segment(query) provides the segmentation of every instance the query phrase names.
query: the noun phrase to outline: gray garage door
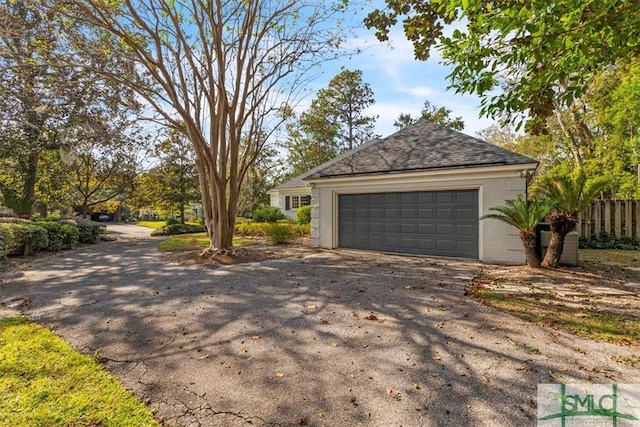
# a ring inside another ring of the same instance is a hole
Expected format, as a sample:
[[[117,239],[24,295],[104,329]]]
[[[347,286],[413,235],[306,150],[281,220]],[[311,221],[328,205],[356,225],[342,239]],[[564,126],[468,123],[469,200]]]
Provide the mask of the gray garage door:
[[[358,194],[338,195],[338,225],[339,247],[348,248],[470,258],[478,258],[478,193],[476,190],[446,191]]]

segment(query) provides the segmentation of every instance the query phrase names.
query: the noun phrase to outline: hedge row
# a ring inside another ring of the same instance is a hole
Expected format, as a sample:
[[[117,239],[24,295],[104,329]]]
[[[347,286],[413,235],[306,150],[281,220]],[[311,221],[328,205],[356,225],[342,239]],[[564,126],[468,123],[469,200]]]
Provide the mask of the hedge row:
[[[283,236],[282,241],[273,243],[280,243],[283,241],[290,240],[296,237],[310,234],[310,224],[304,224],[300,225],[287,220],[280,220],[276,223],[258,222],[249,220],[236,223],[234,233],[243,237],[250,236],[267,236],[272,237],[272,240],[280,240],[279,236],[274,238],[272,235]]]
[[[92,221],[80,219],[57,221],[12,222],[0,222],[0,258],[12,255],[28,255],[36,251],[57,251],[74,248],[80,243],[96,243],[100,240],[101,224]]]
[[[152,231],[151,234],[153,236],[174,235],[179,234],[184,234],[204,232],[207,231],[205,225],[194,224],[190,224],[172,223],[159,228]]]

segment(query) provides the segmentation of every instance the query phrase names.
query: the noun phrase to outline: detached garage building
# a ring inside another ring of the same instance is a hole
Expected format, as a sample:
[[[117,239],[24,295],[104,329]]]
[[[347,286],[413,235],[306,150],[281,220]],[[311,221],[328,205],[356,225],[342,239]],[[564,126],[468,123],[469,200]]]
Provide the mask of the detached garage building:
[[[478,220],[492,208],[526,191],[526,175],[537,167],[536,161],[428,121],[421,120],[384,139],[372,140],[270,191],[273,206],[278,206],[289,197],[309,194],[312,207],[312,243],[319,246],[478,259],[486,262],[509,263],[524,263],[524,253],[516,229],[495,219]]]

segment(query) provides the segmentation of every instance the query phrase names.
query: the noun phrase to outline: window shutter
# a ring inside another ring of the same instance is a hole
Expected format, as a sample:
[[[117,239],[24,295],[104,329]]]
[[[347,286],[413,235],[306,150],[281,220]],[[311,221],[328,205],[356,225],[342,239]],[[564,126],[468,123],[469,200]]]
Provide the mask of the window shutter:
[[[290,196],[285,196],[285,210],[290,210]]]

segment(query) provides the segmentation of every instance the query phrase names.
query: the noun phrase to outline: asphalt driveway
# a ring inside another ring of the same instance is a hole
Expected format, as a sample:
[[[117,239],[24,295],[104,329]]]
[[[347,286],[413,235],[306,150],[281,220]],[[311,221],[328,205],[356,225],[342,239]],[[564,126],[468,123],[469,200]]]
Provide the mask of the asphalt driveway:
[[[599,343],[532,325],[474,302],[463,295],[465,287],[481,267],[471,262],[387,255],[352,251],[324,251],[304,257],[222,267],[164,263],[156,251],[157,239],[133,239],[125,242],[100,244],[37,263],[17,279],[0,287],[0,301],[25,307],[26,315],[47,325],[82,351],[102,355],[109,370],[146,402],[170,425],[199,426],[297,426],[534,426],[537,383],[640,383],[640,370],[618,363],[614,359],[634,355],[633,349]]]

